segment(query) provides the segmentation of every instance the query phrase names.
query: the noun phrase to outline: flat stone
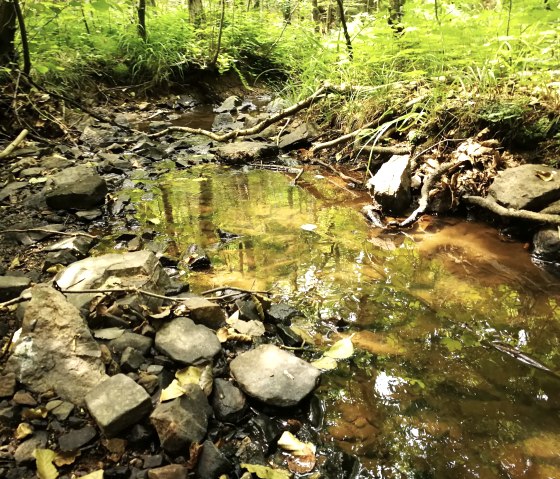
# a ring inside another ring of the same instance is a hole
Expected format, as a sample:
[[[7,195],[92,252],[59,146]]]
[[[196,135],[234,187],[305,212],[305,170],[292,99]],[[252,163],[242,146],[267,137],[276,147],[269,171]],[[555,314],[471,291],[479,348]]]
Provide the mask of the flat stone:
[[[122,354],[127,348],[133,349],[146,356],[149,352],[153,342],[152,338],[147,337],[140,334],[134,333],[126,330],[123,334],[109,342],[109,348],[114,352]]]
[[[318,127],[313,123],[306,122],[298,126],[295,130],[294,130],[281,138],[278,145],[281,150],[288,151],[303,147],[308,146],[311,142],[319,133]]]
[[[148,479],[186,479],[188,470],[184,466],[177,464],[171,464],[165,466],[149,470],[148,473]]]
[[[75,406],[69,402],[65,401],[60,404],[52,409],[51,413],[60,421],[65,421],[70,415],[74,409]]]
[[[242,391],[230,382],[223,379],[218,378],[214,380],[213,391],[212,404],[216,417],[222,421],[235,423],[241,419],[246,409],[246,398]]]
[[[70,167],[75,163],[62,156],[54,154],[55,155],[43,157],[39,160],[42,168],[47,170],[52,169],[61,169]]]
[[[19,390],[21,391],[17,391],[14,395],[13,400],[15,404],[29,406],[33,407],[37,405],[37,401],[29,392]]]
[[[59,448],[64,452],[75,451],[79,449],[87,444],[96,437],[97,433],[94,427],[89,425],[80,429],[72,430],[58,438]]]
[[[297,404],[311,392],[318,384],[321,372],[305,361],[288,352],[273,345],[262,345],[236,357],[230,364],[231,372],[243,391],[250,396],[258,399],[267,404],[277,406],[291,406]]]
[[[411,192],[410,155],[393,155],[388,161],[383,164],[374,177],[367,181],[367,185],[373,197],[381,206],[384,212],[395,214],[401,214],[409,207],[412,199]]]
[[[278,147],[272,143],[241,141],[227,144],[210,150],[222,161],[229,164],[243,164],[254,160],[265,159],[272,157],[278,154]]]
[[[487,193],[494,198],[496,202],[507,208],[522,209],[533,211],[540,211],[551,203],[560,200],[560,170],[545,165],[531,164],[526,164],[499,172]]]
[[[35,449],[41,448],[45,448],[47,444],[48,439],[48,435],[46,431],[37,431],[34,436],[21,443],[17,448],[14,454],[14,458],[17,464],[23,464],[33,462],[35,461],[34,453]]]
[[[74,263],[78,260],[74,254],[69,251],[52,251],[46,255],[44,260],[42,269],[44,272],[47,271],[54,266],[60,265],[65,266]]]
[[[0,202],[2,202],[9,198],[13,196],[20,190],[25,188],[29,186],[27,182],[12,182],[7,184],[4,188],[0,189]]]
[[[222,474],[226,474],[234,468],[231,463],[219,449],[209,440],[207,440],[203,443],[202,452],[199,457],[196,470],[198,478],[205,479],[218,479]]]
[[[68,210],[72,209],[83,210],[88,210],[103,203],[108,190],[105,180],[91,168],[83,166],[78,166],[69,168],[54,175],[48,180],[43,193],[47,204],[50,208]]]
[[[104,434],[109,437],[116,435],[125,429],[141,421],[152,409],[150,397],[145,390],[129,377],[123,374],[117,374],[98,385],[87,394],[85,402],[91,414]]]
[[[200,325],[196,325],[190,318],[180,317],[164,324],[156,334],[155,339],[155,344],[157,349],[174,360],[184,364],[195,364],[207,361],[211,361],[221,350],[221,345],[215,333],[207,327]]]
[[[212,302],[201,296],[191,295],[187,294],[182,302],[189,311],[189,316],[195,323],[200,324],[212,329],[217,330],[225,324],[226,315],[220,306],[214,302]]]
[[[205,394],[198,385],[188,384],[185,388],[185,395],[168,402],[159,403],[149,418],[155,428],[160,439],[161,444],[165,451],[172,454],[185,453],[192,443],[200,443],[207,431],[208,417],[212,411],[209,405]]]
[[[80,235],[74,236],[67,237],[45,248],[46,251],[68,251],[73,253],[77,257],[83,258],[87,255],[95,240],[85,236]]]
[[[31,285],[31,279],[21,276],[0,276],[0,302],[6,301],[12,299],[19,297],[20,294]]]
[[[31,289],[32,298],[25,310],[20,338],[14,345],[13,352],[6,365],[6,370],[15,373],[19,382],[23,384],[31,391],[39,393],[54,391],[63,399],[82,406],[86,394],[91,388],[106,378],[104,365],[101,359],[101,351],[79,311],[67,301],[63,294],[44,284],[39,284]]]
[[[302,316],[301,312],[289,305],[284,303],[274,303],[270,307],[266,312],[267,318],[276,324],[290,325],[293,318],[298,316]]]
[[[14,395],[16,387],[16,374],[12,372],[1,374],[0,379],[0,398],[8,397],[12,397]]]
[[[242,101],[238,96],[232,95],[225,99],[222,104],[212,110],[216,113],[234,112],[237,111],[237,107],[242,106]]]

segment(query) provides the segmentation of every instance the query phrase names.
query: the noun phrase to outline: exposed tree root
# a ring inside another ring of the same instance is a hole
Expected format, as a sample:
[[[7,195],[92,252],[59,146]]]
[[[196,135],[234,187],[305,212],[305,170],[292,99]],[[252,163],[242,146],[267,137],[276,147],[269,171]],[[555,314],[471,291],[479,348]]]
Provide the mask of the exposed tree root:
[[[402,155],[411,153],[412,149],[410,147],[394,146],[363,146],[358,150],[364,153],[373,154],[383,154],[398,155]]]
[[[524,210],[519,210],[506,208],[500,205],[492,199],[475,196],[464,196],[463,200],[470,204],[484,208],[502,217],[518,219],[550,224],[560,225],[560,215],[541,213]]]

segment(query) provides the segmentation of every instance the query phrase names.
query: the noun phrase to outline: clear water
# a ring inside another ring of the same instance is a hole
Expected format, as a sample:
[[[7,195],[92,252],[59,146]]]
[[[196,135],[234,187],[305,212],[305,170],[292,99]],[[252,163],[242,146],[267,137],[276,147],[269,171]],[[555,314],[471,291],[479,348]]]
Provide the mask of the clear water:
[[[484,225],[457,220],[424,220],[405,232],[380,232],[369,227],[358,209],[368,199],[347,189],[333,178],[318,178],[307,172],[297,186],[290,186],[291,176],[260,169],[246,172],[208,167],[170,175],[151,187],[151,194],[135,192],[138,221],[158,230],[158,239],[171,254],[178,254],[193,242],[205,247],[215,265],[211,272],[190,273],[188,280],[195,291],[225,285],[274,291],[276,299],[288,301],[305,311],[307,319],[296,323],[320,349],[352,332],[357,354],[326,374],[318,393],[325,402],[327,412],[323,440],[359,457],[364,467],[361,478],[560,478],[560,381],[554,372],[560,370],[560,290],[558,280],[533,266],[523,245],[501,239],[496,231]],[[241,235],[238,239],[223,244],[216,235],[217,228]],[[308,224],[317,225],[313,232],[300,227]]]

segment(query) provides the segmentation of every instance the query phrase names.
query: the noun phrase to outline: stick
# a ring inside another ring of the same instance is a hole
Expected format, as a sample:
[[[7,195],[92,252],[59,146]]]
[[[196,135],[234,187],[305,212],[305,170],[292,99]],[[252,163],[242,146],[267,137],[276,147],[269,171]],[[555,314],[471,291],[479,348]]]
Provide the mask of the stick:
[[[231,286],[222,286],[224,287],[219,287],[204,291],[199,294],[204,295],[206,295],[222,291],[230,290],[240,292],[238,293],[255,294],[260,294],[271,295],[271,292],[267,291],[253,291],[240,288]]]
[[[345,181],[352,182],[356,184],[357,185],[361,183],[361,181],[347,175],[339,171],[329,164],[317,159],[314,159],[310,161],[315,164],[318,164],[338,175],[339,177]]]
[[[92,239],[97,239],[97,237],[86,233],[80,232],[65,232],[53,230],[46,228],[30,228],[28,229],[16,229],[0,230],[0,234],[18,233],[35,232],[40,232],[47,233],[55,235],[72,236],[83,236]]]
[[[2,159],[10,155],[21,142],[25,139],[29,132],[27,129],[23,129],[14,141],[13,141],[1,152],[0,153],[0,159]]]
[[[463,200],[470,204],[484,208],[502,217],[512,218],[537,222],[556,225],[560,225],[560,215],[552,214],[540,213],[522,209],[518,210],[504,207],[500,205],[495,201],[491,199],[475,196],[464,196]]]

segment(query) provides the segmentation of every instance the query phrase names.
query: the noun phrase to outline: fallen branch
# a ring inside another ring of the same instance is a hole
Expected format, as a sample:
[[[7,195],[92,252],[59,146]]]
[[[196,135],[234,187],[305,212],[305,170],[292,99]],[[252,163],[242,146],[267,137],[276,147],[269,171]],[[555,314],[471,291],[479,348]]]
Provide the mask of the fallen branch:
[[[361,152],[369,154],[383,154],[398,155],[402,155],[411,153],[411,147],[395,146],[364,146],[359,149],[360,153]]]
[[[512,218],[550,224],[560,225],[560,215],[534,212],[522,209],[518,210],[504,207],[500,205],[495,201],[491,199],[475,196],[464,196],[463,200],[470,204],[484,208],[502,217]]]
[[[23,129],[14,141],[13,141],[1,152],[0,153],[0,159],[2,159],[10,155],[21,142],[25,139],[29,132],[29,130],[25,129]]]
[[[314,164],[318,164],[329,170],[339,176],[342,180],[355,183],[357,185],[361,184],[362,182],[339,171],[331,165],[327,163],[317,159],[313,159],[310,161]]]
[[[200,128],[195,128],[175,126],[167,128],[161,131],[147,136],[150,138],[156,138],[173,131],[179,131],[194,134],[198,134],[206,136],[218,142],[224,142],[242,136],[246,136],[258,134],[264,130],[269,126],[290,116],[311,105],[314,101],[322,96],[334,87],[325,84],[308,97],[301,101],[260,122],[253,127],[241,130],[236,130],[223,134],[219,134]]]
[[[330,147],[335,146],[347,140],[355,138],[357,136],[365,130],[371,128],[374,124],[374,122],[370,122],[362,127],[349,133],[329,141],[321,143],[318,143],[312,146],[309,151],[312,153]]]
[[[429,205],[430,193],[435,183],[445,174],[461,166],[469,160],[463,160],[448,162],[441,165],[425,180],[421,190],[421,195],[418,206],[408,218],[397,225],[400,227],[406,227],[412,224],[425,212]]]
[[[224,287],[219,287],[204,291],[200,294],[204,296],[215,293],[223,291],[235,291],[239,293],[252,294],[258,294],[271,295],[272,293],[268,291],[253,291],[240,288],[231,286],[222,286]]]
[[[97,237],[86,233],[80,232],[66,232],[53,230],[46,228],[30,228],[26,229],[16,229],[0,230],[0,234],[19,233],[37,232],[53,234],[54,235],[59,235],[75,237],[76,236],[83,236],[92,239],[97,239]]]

